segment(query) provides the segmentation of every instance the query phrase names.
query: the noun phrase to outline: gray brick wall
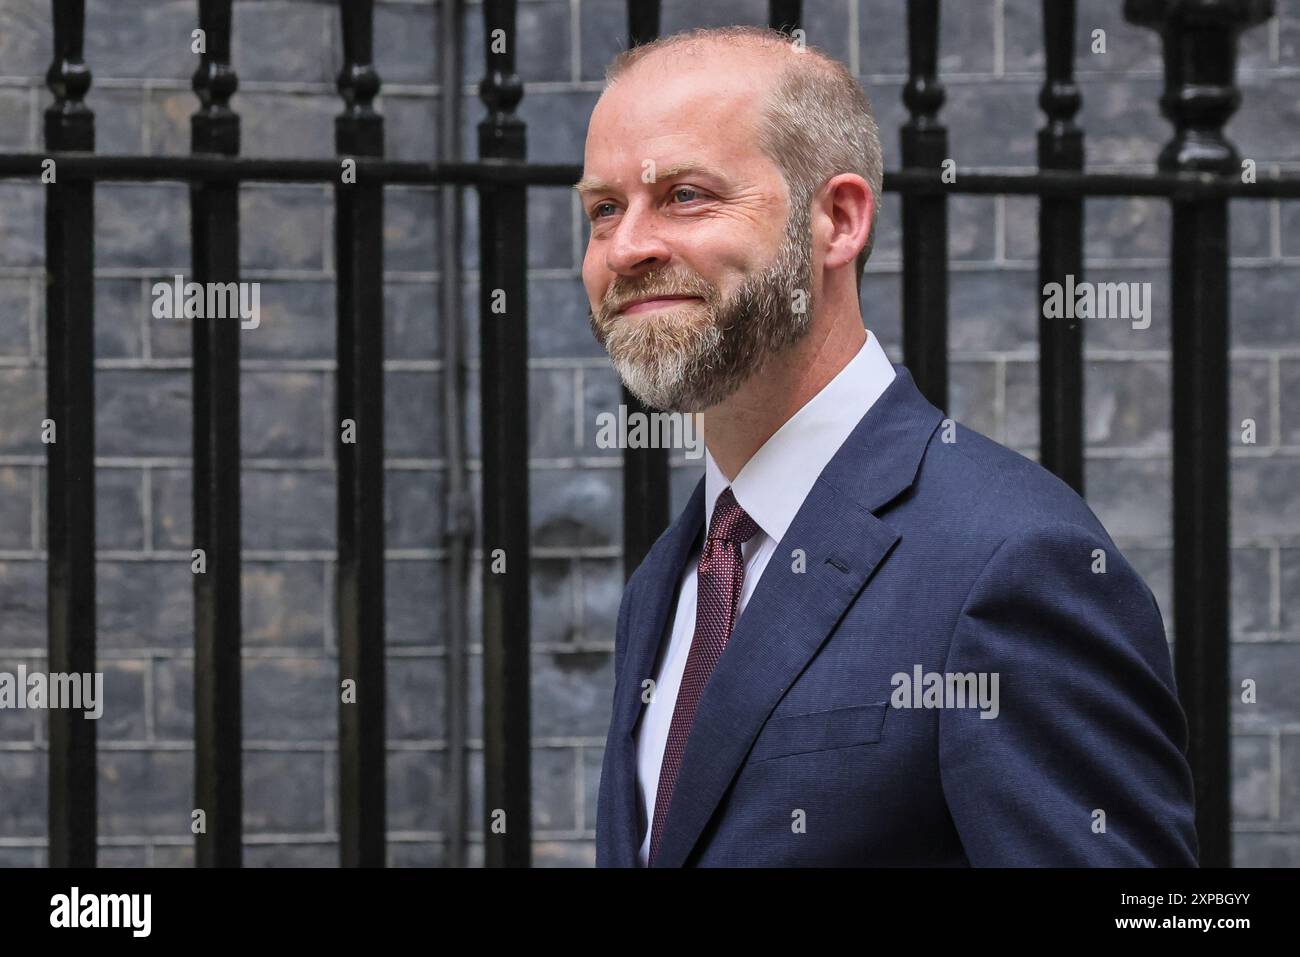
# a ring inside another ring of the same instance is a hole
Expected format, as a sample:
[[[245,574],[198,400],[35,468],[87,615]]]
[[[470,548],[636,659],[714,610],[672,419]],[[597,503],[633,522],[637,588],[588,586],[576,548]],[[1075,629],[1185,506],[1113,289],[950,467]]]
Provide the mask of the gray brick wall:
[[[180,184],[103,184],[96,193],[98,645],[110,703],[100,728],[100,860],[107,865],[191,865],[192,597],[189,569],[189,331],[183,322],[150,317],[149,285],[190,267],[187,191]],[[241,197],[243,278],[263,282],[262,325],[242,333],[243,381],[246,863],[332,866],[337,861],[334,570],[332,194],[329,187],[248,185]],[[588,330],[579,267],[586,238],[578,206],[564,189],[535,189],[528,200],[533,570],[535,861],[541,865],[593,863],[595,799],[612,685],[610,655],[621,586],[619,453],[594,447],[595,415],[619,402],[617,381]],[[1300,204],[1233,202],[1232,419],[1258,422],[1258,444],[1232,446],[1233,681],[1258,680],[1258,704],[1234,704],[1234,827],[1237,864],[1300,864],[1300,326],[1294,291],[1300,278]],[[443,464],[437,195],[429,189],[394,187],[386,193],[387,584],[389,861],[399,866],[442,862],[440,797],[444,782],[442,606],[466,599],[477,636],[480,591],[446,596],[442,580]],[[1087,204],[1088,278],[1152,281],[1155,301],[1149,330],[1099,320],[1087,328],[1088,498],[1170,613],[1169,209],[1160,200],[1102,199]],[[45,665],[44,403],[41,186],[0,181],[0,670]],[[952,414],[1028,455],[1036,454],[1036,202],[1023,198],[955,197],[951,205]],[[945,3],[941,53],[953,156],[961,166],[1032,167],[1043,61],[1037,0],[964,0]],[[87,48],[99,149],[108,153],[184,154],[191,112],[193,0],[90,0]],[[336,7],[328,2],[237,2],[235,55],[245,155],[331,156],[340,43]],[[626,21],[623,0],[526,0],[520,4],[519,58],[531,160],[576,163],[604,64],[619,48]],[[1155,103],[1163,80],[1156,36],[1122,22],[1120,0],[1080,0],[1078,66],[1090,169],[1147,170],[1170,132]],[[1300,0],[1278,0],[1280,17],[1242,39],[1243,106],[1228,127],[1234,142],[1262,168],[1300,168]],[[389,156],[427,160],[437,151],[439,12],[427,2],[380,2],[375,34]],[[861,78],[877,109],[889,168],[897,167],[906,53],[903,22],[895,0],[804,0],[808,40],[843,58]],[[45,863],[46,724],[31,712],[0,711],[0,866]],[[0,150],[38,150],[51,45],[46,0],[0,0]],[[898,200],[888,195],[862,298],[866,322],[900,361]],[[664,2],[662,29],[766,20],[765,1]],[[466,193],[464,316],[476,389],[477,203]],[[472,3],[467,17],[464,138],[469,157],[479,116],[480,9]],[[478,639],[471,654],[471,808],[482,803]],[[701,466],[680,456],[673,470],[674,508],[682,507]],[[478,469],[477,402],[468,402],[471,468]],[[1107,31],[1107,54],[1093,55],[1084,41],[1096,27]]]

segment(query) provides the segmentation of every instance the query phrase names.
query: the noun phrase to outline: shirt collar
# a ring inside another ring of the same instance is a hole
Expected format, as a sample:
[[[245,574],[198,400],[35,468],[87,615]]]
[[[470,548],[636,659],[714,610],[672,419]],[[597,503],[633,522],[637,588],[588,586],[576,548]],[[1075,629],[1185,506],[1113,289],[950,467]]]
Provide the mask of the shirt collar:
[[[767,535],[779,543],[820,474],[865,414],[897,374],[874,334],[868,333],[860,350],[838,374],[781,426],[749,460],[730,484],[706,448],[705,500],[706,534],[719,495],[730,485],[737,502]]]

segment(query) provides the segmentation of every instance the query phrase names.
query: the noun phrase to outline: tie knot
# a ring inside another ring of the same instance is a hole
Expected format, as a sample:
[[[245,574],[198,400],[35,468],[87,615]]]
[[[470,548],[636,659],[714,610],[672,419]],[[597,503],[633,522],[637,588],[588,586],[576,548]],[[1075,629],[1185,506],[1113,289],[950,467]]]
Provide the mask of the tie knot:
[[[737,502],[729,485],[718,497],[714,510],[707,537],[711,539],[722,539],[740,544],[746,542],[758,532],[759,526]]]

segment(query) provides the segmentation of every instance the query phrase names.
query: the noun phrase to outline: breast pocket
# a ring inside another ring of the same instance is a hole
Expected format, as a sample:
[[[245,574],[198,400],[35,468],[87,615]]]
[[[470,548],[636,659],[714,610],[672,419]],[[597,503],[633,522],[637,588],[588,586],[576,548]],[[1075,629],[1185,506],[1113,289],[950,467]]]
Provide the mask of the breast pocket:
[[[763,727],[748,757],[748,763],[754,763],[791,755],[843,748],[878,742],[881,738],[889,703],[885,702],[773,717]]]

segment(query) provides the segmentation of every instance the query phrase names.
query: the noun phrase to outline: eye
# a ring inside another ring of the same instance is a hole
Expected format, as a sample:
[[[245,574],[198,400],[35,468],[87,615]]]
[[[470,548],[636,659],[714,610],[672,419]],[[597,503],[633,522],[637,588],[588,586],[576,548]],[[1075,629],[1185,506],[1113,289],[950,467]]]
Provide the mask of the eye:
[[[676,196],[683,192],[692,194],[695,196],[699,196],[699,190],[689,186],[681,186],[673,188],[672,195]]]
[[[602,208],[608,206],[612,207],[614,204],[608,201],[604,201],[596,204],[592,209],[588,217],[593,221],[601,218],[599,212]]]

